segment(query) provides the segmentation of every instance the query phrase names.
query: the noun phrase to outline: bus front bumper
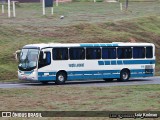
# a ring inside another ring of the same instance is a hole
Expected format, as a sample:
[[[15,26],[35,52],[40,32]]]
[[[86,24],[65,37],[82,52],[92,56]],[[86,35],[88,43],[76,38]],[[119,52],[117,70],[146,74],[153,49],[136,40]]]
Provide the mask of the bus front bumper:
[[[18,79],[20,80],[24,80],[29,81],[27,80],[32,81],[37,81],[38,79],[37,71],[36,70],[30,71],[22,71],[18,70]]]

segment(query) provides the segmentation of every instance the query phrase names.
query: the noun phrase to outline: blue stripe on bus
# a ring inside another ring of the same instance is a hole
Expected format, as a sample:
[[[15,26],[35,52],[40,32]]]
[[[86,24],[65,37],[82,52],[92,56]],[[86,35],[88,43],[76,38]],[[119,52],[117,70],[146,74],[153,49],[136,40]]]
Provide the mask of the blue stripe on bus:
[[[101,47],[106,47],[108,45],[104,44],[100,44]]]
[[[146,72],[146,70],[145,69],[141,69],[139,70],[131,70],[131,73],[135,73]],[[149,72],[154,72],[154,70],[153,69],[149,69]]]
[[[87,44],[83,43],[85,44],[80,44],[81,47],[99,47],[112,46],[118,46],[118,44],[110,44],[112,43],[105,44],[107,43],[101,44],[103,43],[99,44]]]
[[[118,44],[112,44],[112,46],[118,46]]]
[[[106,46],[114,46],[111,44],[106,44]]]
[[[98,61],[99,66],[100,65],[104,65],[104,61]]]
[[[93,44],[94,47],[100,47],[100,44]]]
[[[81,47],[93,47],[95,45],[91,44],[80,44]]]
[[[114,59],[112,62],[111,60],[111,65],[116,65],[116,61]]]
[[[126,64],[155,64],[155,60],[123,60],[123,63]]]
[[[97,79],[110,78],[116,78],[114,79],[119,78],[120,78],[120,74],[108,74],[106,75],[80,75],[76,76],[72,75],[73,76],[68,76],[68,80],[82,79]],[[130,78],[135,77],[149,77],[153,76],[153,73],[149,74],[142,73],[138,74],[131,74]]]
[[[88,74],[86,75],[91,74],[93,74],[91,75],[96,74],[115,74],[120,73],[121,70],[96,70],[92,71],[67,71],[67,74],[70,75],[75,75],[79,74],[83,75]],[[145,69],[130,69],[131,74],[134,73],[139,73],[146,72]],[[56,76],[56,73],[58,72],[38,72],[38,76],[44,76],[45,73],[49,73],[48,77],[49,75],[52,76]],[[149,69],[150,72],[154,72],[154,69]]]
[[[110,65],[110,61],[104,61],[105,63],[105,65]]]
[[[67,80],[71,80],[80,79],[78,80],[85,79],[96,79],[111,78],[120,78],[120,74],[109,74],[105,75],[69,75],[67,76]],[[38,80],[41,81],[55,81],[56,80],[56,76],[47,76],[45,77],[38,77]],[[149,74],[142,73],[138,74],[131,74],[130,78],[135,77],[149,77],[153,76],[153,73]]]
[[[110,78],[120,78],[120,70],[96,70],[94,71],[68,71],[67,74],[68,75],[67,78],[68,80],[81,79],[95,79]],[[130,75],[131,79],[133,77],[146,77],[153,76],[153,74],[154,70],[152,69],[150,69],[150,72],[152,73],[146,74],[146,73],[145,69],[131,69],[130,71],[131,73],[131,77]],[[49,72],[48,71],[49,75],[53,75],[51,76],[44,76],[45,73],[48,73],[46,72],[39,72],[38,75],[38,80],[41,81],[52,81],[56,80],[56,72]]]
[[[42,76],[37,78],[39,79],[37,80],[42,81],[46,81],[51,80],[49,81],[56,80],[56,76]]]
[[[94,71],[67,71],[67,74],[72,74],[70,75],[75,74],[84,74],[82,75],[89,74],[103,74],[107,73],[111,74],[116,73],[120,73],[120,70],[96,70]]]
[[[148,74],[142,73],[140,74],[131,74],[130,76],[131,78],[136,77],[150,77],[155,75],[152,73]]]
[[[107,75],[75,75],[77,76],[70,75],[68,76],[68,80],[81,79],[96,79],[109,78],[120,78],[120,74],[109,74]]]
[[[110,60],[112,61],[109,60],[105,61],[101,60],[102,61],[98,61],[98,65],[118,65],[116,64],[120,65],[123,64],[125,65],[130,64],[155,64],[155,60]],[[104,63],[106,64],[101,64]],[[111,63],[110,64],[110,62],[111,62]]]
[[[123,64],[122,60],[118,60],[117,63],[119,65]]]

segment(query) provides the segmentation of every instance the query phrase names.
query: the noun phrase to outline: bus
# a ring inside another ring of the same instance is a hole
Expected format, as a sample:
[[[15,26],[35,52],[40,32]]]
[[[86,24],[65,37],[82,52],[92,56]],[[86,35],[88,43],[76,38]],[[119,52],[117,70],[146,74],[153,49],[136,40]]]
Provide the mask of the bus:
[[[19,63],[18,68],[18,76],[19,80],[26,80],[37,81],[45,84],[52,81],[58,84],[64,84],[68,80],[84,80],[91,79],[89,80],[98,79],[103,79],[106,81],[111,81],[116,78],[119,81],[126,81],[131,78],[138,77],[145,77],[154,76],[155,70],[155,64],[156,60],[155,53],[155,45],[151,43],[135,43],[115,42],[112,43],[77,43],[72,44],[54,43],[43,44],[45,43],[37,44],[33,44],[25,45],[22,49],[20,53]]]

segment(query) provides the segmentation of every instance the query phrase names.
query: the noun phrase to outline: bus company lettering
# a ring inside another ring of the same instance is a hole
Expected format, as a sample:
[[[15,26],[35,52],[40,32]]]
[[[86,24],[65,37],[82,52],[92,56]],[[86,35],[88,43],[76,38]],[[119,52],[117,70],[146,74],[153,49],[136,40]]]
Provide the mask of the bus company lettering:
[[[80,63],[76,64],[72,63],[74,64],[69,64],[69,67],[84,67],[84,63]]]
[[[18,112],[13,112],[12,115],[12,117],[42,117],[41,113],[33,113],[29,112],[23,113],[20,112],[16,113]]]

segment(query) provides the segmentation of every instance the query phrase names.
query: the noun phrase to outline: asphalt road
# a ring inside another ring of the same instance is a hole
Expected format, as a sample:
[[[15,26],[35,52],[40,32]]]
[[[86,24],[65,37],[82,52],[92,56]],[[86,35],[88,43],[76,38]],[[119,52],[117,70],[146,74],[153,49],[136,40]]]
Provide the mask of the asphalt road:
[[[68,81],[63,85],[66,86],[94,86],[99,87],[103,86],[101,87],[108,86],[120,86],[133,85],[137,85],[152,84],[160,84],[160,76],[156,76],[158,77],[141,78],[130,79],[129,81],[125,82],[119,82],[115,81],[111,82],[106,82],[103,80],[89,80],[85,81],[87,80],[83,81]],[[55,84],[54,82],[50,82],[52,83],[48,83],[47,85],[44,85],[40,83],[2,83],[0,84],[0,88],[24,88],[28,87],[41,86],[54,86]]]

